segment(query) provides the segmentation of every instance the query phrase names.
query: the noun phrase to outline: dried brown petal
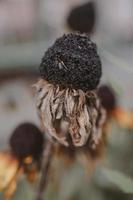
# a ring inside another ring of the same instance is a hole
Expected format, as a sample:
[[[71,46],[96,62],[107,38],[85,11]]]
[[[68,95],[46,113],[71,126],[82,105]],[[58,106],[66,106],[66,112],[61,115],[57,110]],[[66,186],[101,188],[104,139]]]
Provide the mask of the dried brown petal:
[[[46,81],[41,79],[36,85],[37,93],[36,98],[37,102],[37,106],[40,118],[43,125],[44,132],[46,132],[50,137],[55,139],[61,144],[66,146],[70,146],[81,147],[86,145],[86,144],[94,150],[102,138],[102,130],[104,123],[105,119],[105,115],[104,111],[101,106],[96,94],[94,91],[87,92],[83,92],[80,88],[79,90],[59,88],[59,86],[51,84]],[[65,123],[65,128],[64,126]]]

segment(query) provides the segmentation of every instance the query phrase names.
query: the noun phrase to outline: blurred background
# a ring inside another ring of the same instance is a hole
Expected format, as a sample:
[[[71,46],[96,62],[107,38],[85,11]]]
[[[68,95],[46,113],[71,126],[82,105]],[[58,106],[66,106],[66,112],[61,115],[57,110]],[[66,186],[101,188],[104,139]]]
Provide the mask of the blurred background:
[[[76,31],[80,32],[80,27],[82,27],[82,32],[87,32],[98,47],[98,51],[101,57],[103,66],[103,76],[100,84],[109,84],[116,93],[118,104],[125,112],[133,112],[133,0],[0,0],[0,150],[8,149],[8,142],[10,134],[18,124],[27,121],[32,122],[39,126],[38,117],[36,113],[33,84],[37,81],[39,76],[38,71],[38,67],[45,51],[55,40],[58,37],[65,33]],[[128,193],[133,193],[133,131],[126,127],[121,127],[113,118],[110,122],[111,129],[109,131],[108,136],[107,149],[103,160],[100,166],[98,166],[94,174],[91,178],[86,176],[82,167],[77,162],[71,167],[64,168],[62,163],[60,164],[55,162],[55,168],[57,168],[57,176],[59,180],[58,189],[56,186],[56,181],[48,184],[47,193],[47,199],[52,200],[93,200],[97,199],[102,200],[106,199],[111,200],[119,199],[124,200],[129,200],[133,199],[133,195]],[[15,195],[14,199],[24,199],[28,200],[33,199],[34,190],[25,180],[21,180],[17,191]],[[80,12],[79,7],[83,8]],[[130,192],[127,191],[131,188]],[[1,195],[0,199],[3,199]]]

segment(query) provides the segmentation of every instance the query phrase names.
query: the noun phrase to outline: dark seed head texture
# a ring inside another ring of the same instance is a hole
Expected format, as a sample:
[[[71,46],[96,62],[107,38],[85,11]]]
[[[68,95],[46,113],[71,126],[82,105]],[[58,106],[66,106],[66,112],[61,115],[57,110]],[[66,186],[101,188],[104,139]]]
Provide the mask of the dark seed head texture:
[[[100,58],[97,52],[97,48],[95,43],[93,43],[87,35],[76,34],[70,33],[72,34],[66,34],[61,37],[55,41],[55,43],[47,50],[42,59],[42,61],[40,65],[40,72],[42,79],[46,80],[50,83],[59,85],[63,88],[80,89],[84,91],[85,92],[89,90],[93,90],[96,89],[99,83],[101,76],[101,63]]]
[[[34,125],[30,123],[24,123],[22,124],[21,124],[17,127],[16,128],[13,132],[10,138],[10,141],[9,141],[12,153],[21,161],[28,156],[32,156],[35,160],[38,160],[40,157],[42,153],[44,141],[43,135],[39,129]]]

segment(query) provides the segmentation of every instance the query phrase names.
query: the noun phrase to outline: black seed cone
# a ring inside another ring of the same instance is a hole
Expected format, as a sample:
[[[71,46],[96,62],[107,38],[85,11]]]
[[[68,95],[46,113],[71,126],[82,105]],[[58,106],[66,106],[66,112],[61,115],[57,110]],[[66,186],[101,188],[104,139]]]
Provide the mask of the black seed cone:
[[[26,157],[29,156],[33,156],[34,159],[39,159],[41,154],[43,150],[43,146],[44,142],[43,134],[40,131],[35,125],[29,123],[26,123],[19,125],[14,131],[11,136],[9,141],[11,148],[12,152],[18,159],[22,160]]]
[[[95,7],[95,3],[93,2],[87,2],[87,3],[77,6],[73,8],[72,9],[69,14],[68,18],[67,19],[67,23],[70,29],[74,31],[77,31],[81,33],[91,33],[93,31],[95,23],[96,14]]]
[[[50,83],[57,84],[63,87],[67,88],[82,89],[83,91],[92,90],[96,88],[99,83],[101,75],[101,62],[99,57],[97,53],[97,48],[95,44],[91,41],[87,35],[74,34],[70,33],[72,34],[67,34],[56,40],[52,47],[49,48],[44,55],[44,56],[40,65],[40,73],[42,78],[50,82]]]
[[[100,97],[102,105],[107,111],[111,111],[112,110],[116,107],[117,103],[116,97],[115,93],[111,87],[107,85],[103,85],[99,87],[98,92],[98,96]]]

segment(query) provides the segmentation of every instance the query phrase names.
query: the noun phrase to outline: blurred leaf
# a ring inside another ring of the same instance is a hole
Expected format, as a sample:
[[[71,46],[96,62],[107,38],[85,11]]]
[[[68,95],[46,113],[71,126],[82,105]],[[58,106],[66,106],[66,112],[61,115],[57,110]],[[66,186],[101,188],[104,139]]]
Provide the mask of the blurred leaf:
[[[133,193],[133,179],[132,179],[121,173],[115,170],[107,169],[103,169],[102,171],[104,174],[109,180],[110,181],[114,184],[125,193],[131,193],[129,194]]]
[[[61,185],[60,183],[60,188],[59,199],[63,200],[65,199],[69,199],[77,193],[77,191],[79,191],[81,187],[84,182],[83,179],[84,181],[84,172],[81,167],[77,166],[79,165],[74,165],[76,166],[74,167],[70,170],[66,172],[62,178]]]
[[[130,65],[123,60],[117,56],[114,55],[106,49],[101,48],[102,56],[112,63],[117,67],[121,68],[122,69],[126,72],[131,73],[133,73],[133,70]]]
[[[116,81],[111,79],[110,81],[109,79],[109,83],[113,89],[117,96],[120,96],[118,97],[122,96],[123,92],[124,92],[122,86],[116,82]]]
[[[20,200],[18,199],[25,200],[23,199],[27,200],[31,200],[34,199],[34,195],[35,193],[33,185],[32,185],[26,181],[26,180],[23,176],[22,179],[19,181],[16,193],[13,199],[14,200]]]

